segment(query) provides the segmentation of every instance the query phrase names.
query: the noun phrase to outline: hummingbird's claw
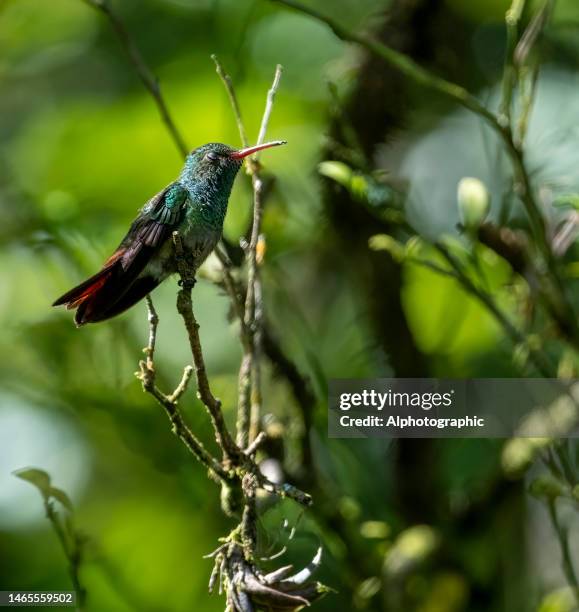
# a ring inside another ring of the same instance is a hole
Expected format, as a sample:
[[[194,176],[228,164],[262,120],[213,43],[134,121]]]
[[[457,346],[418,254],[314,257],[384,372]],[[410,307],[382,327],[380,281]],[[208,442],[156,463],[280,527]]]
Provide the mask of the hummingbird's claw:
[[[178,282],[178,286],[186,290],[190,290],[193,289],[196,283],[196,279],[192,278],[194,279],[180,279]]]

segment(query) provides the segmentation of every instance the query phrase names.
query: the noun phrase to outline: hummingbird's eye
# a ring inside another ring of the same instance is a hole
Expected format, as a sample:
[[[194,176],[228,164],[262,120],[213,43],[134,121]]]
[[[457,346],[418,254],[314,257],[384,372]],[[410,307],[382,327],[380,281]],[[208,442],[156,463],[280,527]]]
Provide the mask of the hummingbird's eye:
[[[219,157],[220,156],[216,153],[212,151],[210,151],[206,154],[206,158],[211,161],[214,162],[218,161]]]

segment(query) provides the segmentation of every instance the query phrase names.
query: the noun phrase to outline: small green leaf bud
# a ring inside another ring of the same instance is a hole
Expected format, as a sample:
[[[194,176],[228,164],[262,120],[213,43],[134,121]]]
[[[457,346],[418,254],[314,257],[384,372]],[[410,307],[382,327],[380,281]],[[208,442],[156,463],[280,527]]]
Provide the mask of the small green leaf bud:
[[[546,475],[538,477],[530,483],[529,492],[535,497],[546,500],[553,500],[566,493],[565,485],[557,479],[549,475]]]

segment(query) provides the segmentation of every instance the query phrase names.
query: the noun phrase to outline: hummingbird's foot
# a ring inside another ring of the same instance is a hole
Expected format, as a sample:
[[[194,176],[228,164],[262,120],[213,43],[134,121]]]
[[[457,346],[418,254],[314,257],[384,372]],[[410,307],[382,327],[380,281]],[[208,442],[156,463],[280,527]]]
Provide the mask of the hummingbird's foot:
[[[178,286],[186,290],[192,290],[194,287],[196,283],[196,279],[195,278],[185,279],[181,278],[178,282]]]

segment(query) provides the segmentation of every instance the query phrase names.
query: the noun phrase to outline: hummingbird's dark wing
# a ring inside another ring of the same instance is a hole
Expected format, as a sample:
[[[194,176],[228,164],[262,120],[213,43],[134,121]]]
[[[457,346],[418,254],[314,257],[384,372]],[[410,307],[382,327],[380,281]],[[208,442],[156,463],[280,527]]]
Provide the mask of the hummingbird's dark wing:
[[[116,250],[107,260],[99,272],[65,294],[55,301],[53,306],[65,304],[68,309],[78,308],[74,319],[77,325],[105,320],[127,309],[141,299],[159,284],[161,277],[143,273],[147,265],[182,221],[188,193],[179,183],[173,183],[151,199],[143,208]]]
[[[188,197],[188,192],[178,183],[173,183],[150,200],[143,208],[131,226],[127,234],[112,257],[121,256],[124,269],[128,270],[134,266],[137,267],[142,263],[140,255],[144,250],[149,256],[153,253],[147,249],[155,250],[163,244],[180,223],[183,217],[184,206]]]

